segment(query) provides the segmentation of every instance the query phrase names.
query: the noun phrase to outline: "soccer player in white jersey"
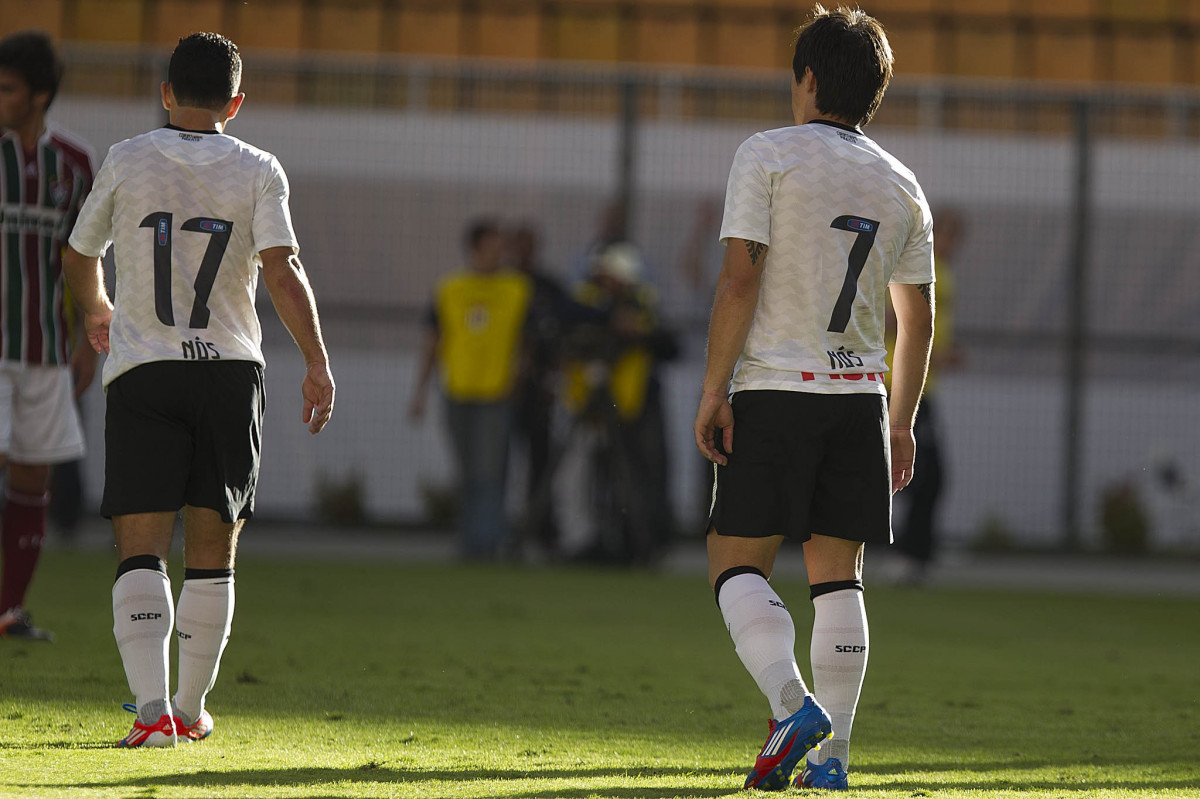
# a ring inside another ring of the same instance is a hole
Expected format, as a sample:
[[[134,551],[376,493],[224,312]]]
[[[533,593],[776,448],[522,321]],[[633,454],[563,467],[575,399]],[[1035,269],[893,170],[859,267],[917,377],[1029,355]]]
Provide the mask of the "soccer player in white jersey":
[[[112,146],[70,238],[65,270],[84,313],[88,337],[96,350],[109,353],[102,373],[106,394],[106,477],[101,512],[112,520],[120,560],[113,589],[114,632],[138,715],[121,747],[165,746],[206,737],[214,727],[204,699],[214,684],[234,613],[234,552],[243,521],[252,514],[258,472],[264,399],[261,331],[254,304],[259,268],[279,315],[297,343],[307,367],[301,387],[304,421],[315,435],[330,419],[335,392],[313,296],[300,261],[288,205],[288,183],[275,157],[223,133],[242,105],[240,56],[234,43],[214,33],[197,33],[180,40],[171,58],[161,98],[171,124]],[[176,513],[183,508],[185,575],[177,606],[173,605],[166,565]],[[116,265],[116,307],[109,301],[99,260],[112,243]],[[168,693],[168,642],[174,625],[178,641],[178,685],[173,698]]]
[[[716,481],[707,537],[711,584],[738,655],[771,705],[770,733],[745,783],[746,788],[784,789],[798,763],[808,755],[796,786],[845,790],[851,727],[867,662],[868,632],[862,593],[863,543],[890,544],[891,494],[911,480],[914,456],[913,423],[925,376],[932,336],[933,296],[932,221],[927,202],[912,173],[861,131],[878,107],[892,72],[892,54],[881,25],[859,10],[817,8],[811,21],[798,33],[793,63],[792,105],[796,126],[760,133],[743,142],[732,162],[720,239],[727,245],[710,322],[707,367],[694,428],[698,449],[715,464]],[[783,538],[802,542],[814,609],[810,654],[814,685],[809,690],[797,666],[793,619],[768,581]],[[883,384],[885,292],[889,292],[899,321],[890,399]]]

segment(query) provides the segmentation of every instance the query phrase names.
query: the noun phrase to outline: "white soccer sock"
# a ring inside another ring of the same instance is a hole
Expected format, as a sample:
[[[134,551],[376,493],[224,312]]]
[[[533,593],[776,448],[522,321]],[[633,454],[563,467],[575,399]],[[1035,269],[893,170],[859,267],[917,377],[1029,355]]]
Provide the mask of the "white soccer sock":
[[[757,573],[742,573],[726,579],[719,587],[718,603],[739,657],[770,703],[774,719],[783,719],[797,711],[808,693],[795,658],[795,629],[792,619],[785,606],[764,577]]]
[[[179,659],[178,672],[178,689],[174,698],[175,706],[187,724],[194,723],[204,710],[205,697],[215,683],[222,654],[228,641],[234,610],[234,577],[185,578],[178,603],[176,627],[177,631]]]
[[[829,714],[832,720],[833,738],[823,743],[820,748],[809,752],[808,757],[813,763],[822,764],[830,757],[837,757],[844,767],[848,767],[849,742],[856,708],[868,660],[869,636],[862,589],[850,588],[819,595],[812,599],[815,611],[810,653],[816,699]]]
[[[168,699],[169,639],[173,624],[173,607],[168,576],[165,572],[148,568],[138,568],[121,574],[113,586],[114,635],[141,722],[149,724],[157,721],[167,711]]]

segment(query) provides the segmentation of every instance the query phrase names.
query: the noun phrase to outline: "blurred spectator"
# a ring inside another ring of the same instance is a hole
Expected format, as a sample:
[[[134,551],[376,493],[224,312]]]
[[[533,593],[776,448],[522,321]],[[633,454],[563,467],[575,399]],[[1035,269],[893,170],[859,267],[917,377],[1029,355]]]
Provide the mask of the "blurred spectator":
[[[604,314],[604,325],[575,325],[569,338],[565,401],[571,413],[605,428],[607,452],[601,452],[591,488],[599,505],[607,505],[611,513],[600,512],[601,527],[593,544],[580,554],[581,559],[625,563],[647,563],[661,552],[674,533],[669,501],[665,428],[658,364],[676,358],[679,349],[674,335],[660,325],[655,313],[655,291],[643,282],[643,264],[636,247],[619,241],[600,250],[594,256],[590,279],[579,286],[575,300]]]
[[[686,326],[686,333],[683,339],[683,356],[692,362],[704,365],[709,320],[714,294],[726,247],[721,244],[719,234],[723,211],[723,200],[708,197],[697,204],[693,225],[684,242],[677,261],[677,269],[684,281],[685,311],[680,315]],[[700,488],[691,516],[682,522],[690,527],[694,523],[697,530],[708,524],[714,475],[713,465],[702,457],[696,457],[695,478]]]
[[[428,389],[435,367],[439,370],[446,403],[447,420],[459,472],[459,516],[462,553],[466,559],[487,560],[499,558],[508,542],[505,503],[509,443],[512,432],[513,396],[524,329],[533,291],[530,279],[525,275],[502,267],[506,241],[497,222],[479,219],[467,228],[468,263],[466,268],[446,276],[438,283],[429,317],[429,334],[419,377],[410,407],[410,415],[419,419],[424,413]]]
[[[940,402],[937,396],[939,373],[961,366],[962,356],[954,340],[954,302],[955,298],[953,260],[959,248],[964,227],[961,215],[955,209],[943,208],[934,213],[934,247],[936,292],[935,331],[927,380],[914,427],[914,434],[917,439],[914,478],[900,496],[907,501],[895,545],[907,561],[902,581],[914,584],[924,583],[940,543],[937,527],[937,510],[945,488],[945,466],[941,427],[939,420]]]
[[[704,359],[703,344],[707,334],[707,326],[712,300],[724,253],[724,247],[718,239],[723,210],[722,202],[718,199],[706,198],[698,203],[692,228],[681,249],[677,264],[678,268],[687,288],[686,295],[687,303],[685,317],[690,327],[695,326],[700,332],[700,345],[699,358]]]
[[[570,263],[569,276],[572,286],[589,281],[597,258],[600,253],[613,244],[629,243],[626,221],[626,205],[617,199],[604,207],[598,220],[598,228],[594,236],[584,247],[573,256]]]
[[[513,267],[528,277],[532,287],[526,331],[524,364],[518,377],[515,424],[516,438],[523,443],[528,462],[528,484],[527,523],[528,533],[546,553],[553,554],[557,549],[559,533],[555,519],[552,492],[544,491],[545,500],[539,501],[539,490],[547,476],[551,445],[551,428],[556,397],[555,385],[558,374],[559,343],[570,314],[571,301],[558,281],[544,271],[538,257],[539,242],[534,228],[527,223],[516,227],[509,235],[510,256]]]

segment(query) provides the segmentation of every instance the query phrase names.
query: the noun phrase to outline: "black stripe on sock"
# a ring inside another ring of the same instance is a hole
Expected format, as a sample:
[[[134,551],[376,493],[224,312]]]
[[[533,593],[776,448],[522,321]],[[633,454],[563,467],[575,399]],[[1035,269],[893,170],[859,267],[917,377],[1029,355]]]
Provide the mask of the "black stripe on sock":
[[[228,578],[233,576],[234,572],[233,568],[219,569],[202,569],[190,568],[185,568],[184,579],[207,579]]]
[[[860,592],[864,591],[864,587],[861,579],[854,580],[832,581],[815,584],[810,587],[810,599],[814,599],[820,596],[839,591],[846,590],[856,590]]]
[[[138,555],[127,558],[118,565],[114,581],[118,580],[125,574],[134,570],[151,570],[160,572],[166,575],[167,569],[165,562],[156,556],[147,554],[145,555]]]
[[[745,574],[755,574],[766,579],[764,573],[756,567],[748,566],[737,566],[726,570],[719,575],[714,584],[714,594],[719,606],[719,594],[721,589],[726,582],[733,577]]]

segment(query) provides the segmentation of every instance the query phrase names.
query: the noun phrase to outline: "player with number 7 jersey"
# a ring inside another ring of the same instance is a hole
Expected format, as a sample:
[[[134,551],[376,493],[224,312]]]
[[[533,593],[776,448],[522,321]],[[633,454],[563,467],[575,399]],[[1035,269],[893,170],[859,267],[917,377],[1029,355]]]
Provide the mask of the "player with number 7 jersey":
[[[113,591],[114,632],[138,716],[120,747],[168,746],[208,738],[215,726],[204,700],[213,686],[233,621],[235,545],[244,521],[252,516],[259,469],[265,401],[260,325],[254,303],[260,270],[277,312],[305,359],[302,420],[314,435],[322,430],[332,414],[335,390],[313,295],[301,262],[289,212],[287,180],[276,158],[223,132],[242,106],[240,54],[235,44],[219,34],[198,33],[179,40],[160,91],[171,124],[112,146],[70,239],[64,269],[84,313],[88,338],[95,349],[109,353],[102,378],[106,393],[104,516],[112,519],[119,559]],[[182,508],[185,528],[184,583],[176,606],[166,568],[176,516]],[[108,298],[100,259],[111,244],[116,250],[116,306]],[[178,689],[168,694],[168,644],[173,628],[178,642]]]
[[[869,639],[862,578],[864,547],[891,543],[891,496],[913,477],[915,440],[911,431],[928,364],[934,314],[932,220],[928,204],[913,174],[863,132],[881,102],[892,73],[892,53],[883,26],[860,9],[817,7],[795,38],[791,88],[794,126],[755,134],[739,147],[730,172],[721,235],[726,251],[712,309],[705,374],[693,430],[699,451],[714,464],[714,483],[707,532],[710,583],[738,655],[770,704],[769,736],[746,779],[745,788],[780,790],[792,783],[807,788],[847,790],[851,732],[868,659]],[[813,684],[807,686],[795,657],[796,629],[787,606],[768,581],[785,538],[802,544],[814,613],[809,650]],[[897,314],[897,344],[890,392],[885,387],[884,317],[888,295]]]
[[[932,219],[926,199],[912,172],[856,127],[821,118],[796,126],[763,132],[748,138],[737,151],[730,173],[721,241],[738,238],[767,245],[759,303],[743,354],[734,371],[731,392],[767,389],[829,394],[886,393],[883,303],[889,284],[924,284],[932,282]]]

